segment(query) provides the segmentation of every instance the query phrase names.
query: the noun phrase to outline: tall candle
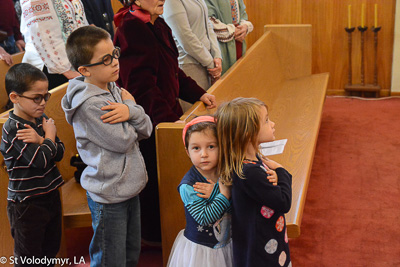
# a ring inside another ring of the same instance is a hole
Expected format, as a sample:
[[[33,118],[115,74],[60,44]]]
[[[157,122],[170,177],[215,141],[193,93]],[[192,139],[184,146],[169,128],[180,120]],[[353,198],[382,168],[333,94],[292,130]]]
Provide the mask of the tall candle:
[[[378,6],[379,5],[375,4],[375,19],[374,23],[375,21],[374,27],[377,28],[378,26]]]
[[[348,5],[348,27],[350,30],[351,26],[351,5]]]
[[[363,2],[362,6],[361,19],[361,27],[364,28],[365,23],[364,19],[365,21],[365,5]]]

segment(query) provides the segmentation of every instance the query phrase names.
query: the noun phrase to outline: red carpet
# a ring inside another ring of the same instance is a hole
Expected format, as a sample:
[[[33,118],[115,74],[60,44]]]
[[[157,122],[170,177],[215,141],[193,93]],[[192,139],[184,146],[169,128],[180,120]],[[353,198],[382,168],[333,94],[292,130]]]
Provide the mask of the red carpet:
[[[400,266],[400,99],[372,100],[364,100],[344,98],[327,98],[325,105],[317,147],[309,186],[301,228],[300,238],[290,240],[293,267],[297,267],[364,266]],[[91,235],[91,231],[72,229],[76,233],[68,235],[69,253],[70,257],[83,255],[88,261],[88,247]],[[139,267],[154,267],[162,266],[161,250],[144,249],[141,256]],[[87,265],[74,265],[77,266],[90,266],[87,260]]]
[[[368,100],[337,98],[328,98],[325,103],[323,116],[305,207],[301,228],[301,237],[291,240],[290,245],[293,267],[324,266],[400,266],[400,104],[400,99]]]

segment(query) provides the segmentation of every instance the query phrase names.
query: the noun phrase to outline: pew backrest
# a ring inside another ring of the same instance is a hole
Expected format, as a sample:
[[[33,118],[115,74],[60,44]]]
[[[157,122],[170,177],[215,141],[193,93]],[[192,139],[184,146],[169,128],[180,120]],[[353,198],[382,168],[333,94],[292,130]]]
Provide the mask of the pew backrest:
[[[8,97],[7,93],[5,89],[5,78],[6,74],[11,66],[8,65],[4,60],[0,60],[0,113],[5,111],[6,109],[5,107],[8,101]],[[21,52],[19,53],[14,54],[10,57],[12,57],[13,63],[14,65],[22,62],[22,59],[25,52]]]
[[[3,156],[0,152],[0,241],[1,239],[0,246],[0,255],[6,257],[6,259],[13,255],[14,241],[11,235],[10,225],[7,214],[7,204],[8,182],[8,175]],[[0,126],[2,130],[5,120],[0,120]]]
[[[54,119],[57,129],[57,135],[64,144],[65,148],[65,152],[63,158],[57,165],[62,175],[64,180],[68,180],[74,176],[74,171],[76,171],[76,168],[70,165],[70,161],[71,157],[77,154],[76,142],[72,125],[68,124],[61,106],[61,98],[65,95],[68,84],[68,82],[49,91],[52,95],[46,106],[45,114],[50,118]]]

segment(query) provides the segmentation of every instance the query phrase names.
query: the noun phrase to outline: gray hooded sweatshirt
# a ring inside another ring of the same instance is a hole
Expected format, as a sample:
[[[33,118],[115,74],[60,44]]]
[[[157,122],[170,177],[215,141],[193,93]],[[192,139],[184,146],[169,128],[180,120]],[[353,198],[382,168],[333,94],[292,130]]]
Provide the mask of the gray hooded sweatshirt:
[[[73,126],[78,153],[87,166],[81,175],[81,184],[93,200],[100,203],[119,203],[138,195],[147,183],[147,174],[144,161],[139,148],[138,141],[150,137],[152,130],[152,124],[150,118],[145,113],[142,107],[129,100],[121,101],[121,90],[113,83],[109,83],[107,92],[94,85],[84,82],[84,77],[78,77],[69,81],[66,94],[62,100],[62,107],[65,113],[67,122]],[[127,122],[112,124],[102,122],[100,117],[109,111],[102,111],[101,108],[110,104],[106,101],[122,103],[129,107],[129,118]]]

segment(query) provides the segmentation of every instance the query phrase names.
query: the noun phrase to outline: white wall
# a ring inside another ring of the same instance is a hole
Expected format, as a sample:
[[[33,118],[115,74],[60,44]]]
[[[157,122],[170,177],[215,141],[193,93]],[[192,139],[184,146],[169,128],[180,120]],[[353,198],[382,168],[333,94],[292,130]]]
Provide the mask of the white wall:
[[[392,71],[392,75],[391,92],[400,93],[400,0],[396,0],[396,5],[395,24],[394,45],[394,53]]]

